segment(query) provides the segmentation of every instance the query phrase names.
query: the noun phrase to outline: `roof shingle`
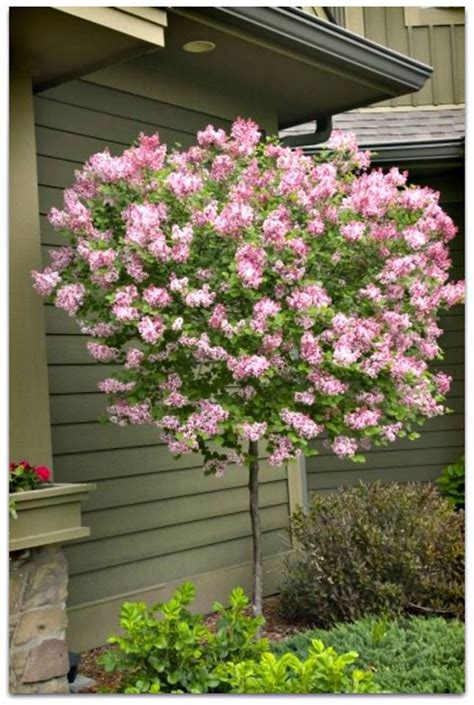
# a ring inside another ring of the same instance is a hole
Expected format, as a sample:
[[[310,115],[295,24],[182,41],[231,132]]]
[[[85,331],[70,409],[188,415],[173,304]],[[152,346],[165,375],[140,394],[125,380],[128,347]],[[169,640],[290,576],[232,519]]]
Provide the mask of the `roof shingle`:
[[[465,111],[462,107],[458,109],[419,110],[390,110],[378,112],[371,112],[356,110],[333,116],[333,129],[342,129],[355,132],[359,145],[392,142],[423,141],[431,140],[461,138],[465,133]],[[312,122],[290,128],[281,132],[279,136],[304,134],[308,133],[309,141],[311,144],[310,134],[314,132],[316,123]]]

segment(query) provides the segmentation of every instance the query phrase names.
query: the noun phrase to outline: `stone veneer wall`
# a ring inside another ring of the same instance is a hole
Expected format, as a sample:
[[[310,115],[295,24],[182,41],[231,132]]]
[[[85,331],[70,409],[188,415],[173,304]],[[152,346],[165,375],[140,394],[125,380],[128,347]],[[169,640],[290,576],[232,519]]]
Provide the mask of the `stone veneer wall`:
[[[69,669],[68,651],[65,639],[65,630],[67,625],[66,606],[68,576],[67,563],[63,553],[59,546],[46,546],[10,554],[9,600],[10,604],[10,693],[70,693],[66,675]]]

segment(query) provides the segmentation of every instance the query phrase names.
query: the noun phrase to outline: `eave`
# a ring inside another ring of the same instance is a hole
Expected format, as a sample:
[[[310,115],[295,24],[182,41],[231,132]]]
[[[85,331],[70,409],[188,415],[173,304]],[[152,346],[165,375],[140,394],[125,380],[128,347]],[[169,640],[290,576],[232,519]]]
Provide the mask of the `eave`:
[[[340,112],[419,90],[432,73],[432,67],[366,39],[334,24],[292,7],[253,7],[196,8],[194,15],[214,19],[266,41],[270,41],[277,47],[291,51],[293,55],[311,61],[323,71],[345,76],[349,85],[344,98],[339,100],[337,107],[333,104],[325,105],[324,95],[315,95],[313,108],[304,113],[282,119],[279,124],[280,130],[308,120]],[[283,83],[282,92],[287,87]],[[350,91],[350,83],[355,90]],[[305,90],[312,89],[309,84]],[[365,92],[360,88],[365,85]]]

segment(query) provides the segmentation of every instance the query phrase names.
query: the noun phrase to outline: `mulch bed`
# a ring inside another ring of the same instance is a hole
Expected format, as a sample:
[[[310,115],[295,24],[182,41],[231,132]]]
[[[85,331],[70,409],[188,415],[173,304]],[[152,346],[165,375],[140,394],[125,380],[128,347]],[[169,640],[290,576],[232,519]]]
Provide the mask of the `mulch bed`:
[[[104,689],[115,689],[120,681],[120,675],[115,673],[107,673],[97,662],[98,657],[111,647],[107,646],[103,646],[81,654],[81,659],[79,667],[79,673],[84,676],[94,679],[97,683],[90,688],[81,690],[80,693],[95,693],[104,692]],[[279,641],[287,638],[302,628],[286,622],[281,616],[278,611],[279,599],[277,595],[264,599],[263,608],[263,614],[266,620],[265,624],[262,631],[262,636],[266,637],[272,641]],[[218,619],[218,614],[211,614],[205,620],[207,625],[211,628],[215,625]]]

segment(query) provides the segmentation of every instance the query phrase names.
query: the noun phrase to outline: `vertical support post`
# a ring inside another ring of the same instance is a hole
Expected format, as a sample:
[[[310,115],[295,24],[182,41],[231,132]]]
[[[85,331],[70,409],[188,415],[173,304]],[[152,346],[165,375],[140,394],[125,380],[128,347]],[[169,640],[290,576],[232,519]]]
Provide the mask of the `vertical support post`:
[[[306,468],[306,462],[304,457],[300,455],[300,457],[289,462],[287,468],[288,484],[289,506],[290,514],[294,513],[299,506],[306,510],[308,500],[307,493]]]
[[[33,99],[31,75],[21,70],[13,69],[11,74],[9,128],[9,216],[10,238],[9,256],[10,272],[10,324],[9,328],[10,396],[10,458],[17,460],[25,458],[33,463],[51,465],[52,459],[46,345],[43,306],[40,297],[32,290],[31,269],[41,269],[41,251]]]

